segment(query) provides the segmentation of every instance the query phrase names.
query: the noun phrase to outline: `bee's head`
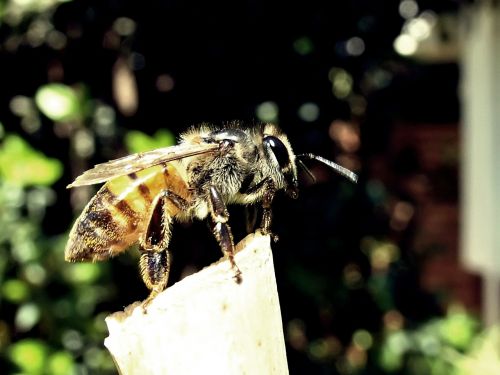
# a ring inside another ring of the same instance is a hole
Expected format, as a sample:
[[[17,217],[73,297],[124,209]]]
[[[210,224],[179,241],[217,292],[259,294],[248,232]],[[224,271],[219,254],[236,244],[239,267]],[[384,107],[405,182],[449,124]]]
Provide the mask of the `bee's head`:
[[[295,199],[298,195],[298,187],[297,170],[295,162],[295,155],[286,136],[278,130],[276,126],[272,125],[266,125],[264,132],[263,143],[264,151],[273,171],[278,174],[275,179],[278,184],[278,188],[283,188],[287,195]]]

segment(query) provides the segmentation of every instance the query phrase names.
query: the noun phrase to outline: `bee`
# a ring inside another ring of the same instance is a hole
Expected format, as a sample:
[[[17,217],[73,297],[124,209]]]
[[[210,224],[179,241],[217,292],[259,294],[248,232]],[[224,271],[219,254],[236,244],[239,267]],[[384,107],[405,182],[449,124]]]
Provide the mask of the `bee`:
[[[103,261],[120,253],[137,242],[140,253],[140,273],[145,284],[150,291],[146,304],[166,288],[170,266],[170,253],[168,249],[173,221],[185,222],[194,219],[209,219],[215,237],[223,253],[228,259],[235,272],[236,281],[241,281],[241,274],[234,260],[234,243],[229,221],[227,206],[231,204],[252,205],[259,204],[263,207],[259,231],[263,234],[271,234],[272,211],[271,205],[276,192],[283,191],[293,199],[298,195],[297,166],[305,167],[301,159],[317,159],[356,183],[357,177],[353,172],[333,162],[312,154],[295,155],[286,135],[275,124],[262,124],[246,128],[239,122],[220,128],[205,124],[193,128],[182,134],[178,145],[130,155],[98,165],[79,176],[67,188],[104,183],[84,209],[71,230],[65,252],[65,260],[70,261]]]

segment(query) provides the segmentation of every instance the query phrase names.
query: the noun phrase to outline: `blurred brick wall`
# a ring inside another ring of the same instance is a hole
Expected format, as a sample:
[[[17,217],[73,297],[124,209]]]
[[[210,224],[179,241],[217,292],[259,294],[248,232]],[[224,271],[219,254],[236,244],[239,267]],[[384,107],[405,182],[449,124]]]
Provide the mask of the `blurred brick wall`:
[[[458,242],[460,226],[459,219],[459,188],[458,183],[460,155],[459,128],[457,124],[414,124],[400,123],[395,125],[391,137],[389,158],[394,160],[391,164],[395,165],[396,172],[392,187],[398,195],[411,201],[414,205],[413,228],[409,248],[419,263],[422,288],[439,296],[439,301],[445,306],[450,303],[460,302],[472,311],[480,311],[480,278],[466,272],[459,263]]]

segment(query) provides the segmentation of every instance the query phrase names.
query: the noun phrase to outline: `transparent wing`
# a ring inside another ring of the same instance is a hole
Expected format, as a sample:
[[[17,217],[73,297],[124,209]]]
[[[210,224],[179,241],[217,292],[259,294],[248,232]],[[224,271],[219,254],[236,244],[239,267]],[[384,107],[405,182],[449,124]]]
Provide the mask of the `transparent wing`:
[[[76,178],[74,182],[67,186],[67,188],[95,184],[107,181],[113,178],[136,172],[143,169],[167,162],[201,154],[214,152],[219,149],[219,144],[181,144],[179,145],[162,148],[146,152],[138,153],[127,156],[100,164],[95,165],[93,168],[88,170]]]

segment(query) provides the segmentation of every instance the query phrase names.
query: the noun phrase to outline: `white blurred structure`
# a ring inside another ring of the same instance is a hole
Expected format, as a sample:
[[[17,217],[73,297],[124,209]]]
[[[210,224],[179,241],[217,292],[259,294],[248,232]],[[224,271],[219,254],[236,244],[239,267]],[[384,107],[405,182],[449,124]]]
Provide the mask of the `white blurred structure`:
[[[461,214],[461,257],[464,264],[468,269],[483,275],[483,317],[486,324],[491,324],[500,321],[500,6],[494,1],[479,1],[463,15],[463,40],[461,58],[462,81],[461,86],[462,110],[462,120],[461,137],[462,141]]]

